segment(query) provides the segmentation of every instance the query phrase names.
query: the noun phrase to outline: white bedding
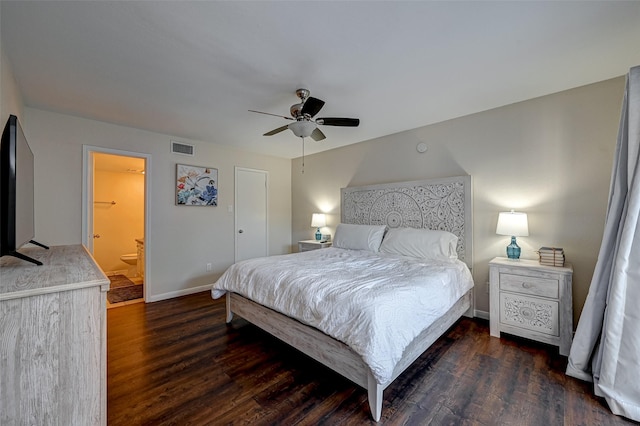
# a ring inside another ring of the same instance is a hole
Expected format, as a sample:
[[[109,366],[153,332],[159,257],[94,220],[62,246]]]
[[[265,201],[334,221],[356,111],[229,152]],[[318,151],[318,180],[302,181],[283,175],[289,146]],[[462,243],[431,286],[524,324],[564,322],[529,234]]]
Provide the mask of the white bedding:
[[[299,253],[246,260],[232,265],[212,287],[212,298],[218,298],[231,291],[318,329],[344,343],[361,356],[371,369],[378,383],[385,385],[390,381],[395,366],[407,345],[423,330],[444,313],[474,285],[469,269],[464,263],[456,259],[426,260],[368,251],[328,248]]]

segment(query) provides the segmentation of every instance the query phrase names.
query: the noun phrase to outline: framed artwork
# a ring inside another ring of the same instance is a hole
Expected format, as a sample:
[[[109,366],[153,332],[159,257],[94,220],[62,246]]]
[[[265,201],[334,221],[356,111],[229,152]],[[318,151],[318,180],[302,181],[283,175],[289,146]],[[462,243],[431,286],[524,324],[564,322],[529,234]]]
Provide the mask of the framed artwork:
[[[195,206],[217,206],[218,198],[218,170],[214,168],[176,164],[176,205]]]

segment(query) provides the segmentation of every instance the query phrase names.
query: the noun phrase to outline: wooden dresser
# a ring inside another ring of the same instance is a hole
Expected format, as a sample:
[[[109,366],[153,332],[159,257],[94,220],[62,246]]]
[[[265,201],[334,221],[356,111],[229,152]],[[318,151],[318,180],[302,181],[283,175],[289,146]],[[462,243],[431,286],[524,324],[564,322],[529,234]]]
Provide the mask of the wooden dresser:
[[[109,288],[109,280],[82,245],[54,246],[47,250],[35,247],[19,250],[25,254],[44,263],[41,267],[13,257],[0,258],[0,425],[45,424],[70,425],[106,425],[106,293]]]

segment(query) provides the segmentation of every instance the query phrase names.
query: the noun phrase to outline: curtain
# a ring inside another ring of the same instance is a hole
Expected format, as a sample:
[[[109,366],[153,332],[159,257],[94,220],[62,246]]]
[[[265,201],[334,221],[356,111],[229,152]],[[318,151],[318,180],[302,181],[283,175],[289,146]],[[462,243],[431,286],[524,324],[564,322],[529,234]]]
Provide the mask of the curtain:
[[[626,84],[612,174],[604,234],[588,295],[578,324],[568,360],[567,374],[583,380],[593,381],[595,394],[604,397],[613,413],[640,421],[640,191],[640,65],[631,69],[626,79]]]

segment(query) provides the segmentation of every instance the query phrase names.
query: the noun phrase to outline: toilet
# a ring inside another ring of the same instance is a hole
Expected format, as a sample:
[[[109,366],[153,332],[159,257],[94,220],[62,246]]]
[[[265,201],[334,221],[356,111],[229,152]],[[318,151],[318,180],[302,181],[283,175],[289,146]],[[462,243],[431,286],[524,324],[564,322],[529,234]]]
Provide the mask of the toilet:
[[[135,277],[137,269],[136,270],[137,258],[137,253],[132,253],[128,254],[124,254],[120,256],[120,259],[124,262],[129,265],[129,269],[127,273],[128,278],[129,277]]]

